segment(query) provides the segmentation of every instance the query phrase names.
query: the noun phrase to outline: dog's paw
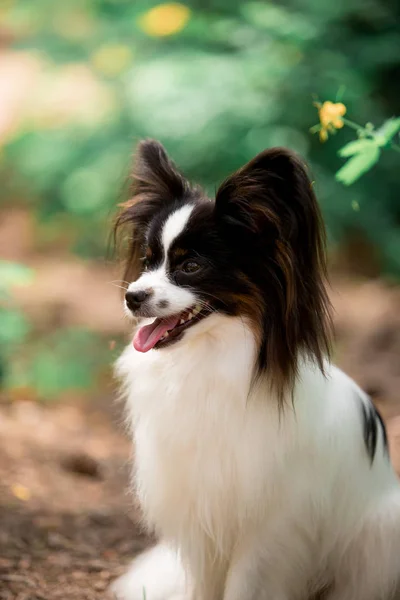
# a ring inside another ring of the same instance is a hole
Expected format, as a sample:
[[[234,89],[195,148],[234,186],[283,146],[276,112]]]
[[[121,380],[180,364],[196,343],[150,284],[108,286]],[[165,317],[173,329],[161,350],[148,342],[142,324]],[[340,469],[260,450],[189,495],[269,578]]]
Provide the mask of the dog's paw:
[[[134,560],[127,572],[113,583],[111,590],[117,600],[187,600],[190,596],[186,585],[184,572],[177,556],[165,545],[161,544],[144,553]]]

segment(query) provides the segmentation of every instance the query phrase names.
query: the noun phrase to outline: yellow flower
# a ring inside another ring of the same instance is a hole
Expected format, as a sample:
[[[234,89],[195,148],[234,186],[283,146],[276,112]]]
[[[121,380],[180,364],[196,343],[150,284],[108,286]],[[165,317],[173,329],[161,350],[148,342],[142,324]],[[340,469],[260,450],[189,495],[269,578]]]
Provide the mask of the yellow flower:
[[[328,137],[328,131],[326,129],[322,128],[321,128],[319,132],[320,141],[323,142],[327,141]]]
[[[185,27],[190,17],[190,9],[185,5],[178,3],[165,3],[152,8],[141,16],[138,22],[142,30],[150,36],[161,37],[172,35],[177,33]]]
[[[346,111],[346,106],[342,103],[333,103],[329,101],[325,101],[319,109],[319,114],[320,120],[322,127],[326,129],[330,126],[332,126],[337,129],[342,128],[344,124],[342,118]]]
[[[334,133],[334,129],[339,129],[343,127],[344,123],[342,118],[346,112],[346,106],[342,103],[334,103],[330,101],[326,101],[322,104],[318,103],[315,104],[318,109],[321,126],[319,132],[320,139],[322,142],[328,140],[328,133]]]

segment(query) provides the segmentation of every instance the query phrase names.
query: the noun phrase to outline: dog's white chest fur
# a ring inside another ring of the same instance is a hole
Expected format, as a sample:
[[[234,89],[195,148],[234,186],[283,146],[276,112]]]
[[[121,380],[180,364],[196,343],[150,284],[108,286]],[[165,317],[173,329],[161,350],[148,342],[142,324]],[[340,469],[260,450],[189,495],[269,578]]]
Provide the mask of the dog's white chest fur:
[[[218,594],[227,572],[225,567],[248,537],[255,548],[258,535],[262,541],[260,561],[268,561],[268,548],[276,545],[275,554],[293,552],[299,556],[293,562],[293,582],[287,578],[287,586],[308,585],[306,578],[324,571],[329,556],[329,568],[333,573],[342,559],[343,548],[350,547],[353,535],[361,528],[366,515],[379,502],[384,492],[397,489],[397,483],[383,449],[383,439],[378,431],[377,451],[372,468],[365,451],[360,416],[362,401],[361,391],[340,370],[330,367],[328,380],[310,366],[303,365],[295,391],[294,406],[287,406],[281,414],[265,380],[249,394],[256,349],[252,333],[240,319],[212,315],[196,328],[204,327],[203,335],[188,333],[184,344],[177,344],[168,349],[141,354],[129,346],[118,361],[117,371],[125,383],[129,412],[135,443],[135,484],[147,522],[167,541],[177,548],[195,571],[196,582],[207,581],[208,588],[201,591],[202,595]],[[207,574],[207,559],[213,570],[222,579],[213,581]]]
[[[136,484],[147,518],[157,526],[162,523],[163,534],[175,537],[178,531],[197,524],[223,544],[228,544],[227,535],[241,517],[241,510],[257,500],[259,482],[249,470],[249,460],[254,465],[274,441],[268,438],[268,431],[259,432],[261,424],[255,411],[249,409],[248,393],[255,351],[253,337],[242,321],[218,316],[218,327],[212,328],[213,317],[209,318],[211,326],[206,334],[165,351],[153,352],[140,356],[129,347],[119,361],[118,369],[129,381],[129,408],[133,424],[136,450]],[[228,532],[225,522],[227,515],[232,521]]]
[[[282,421],[277,404],[265,384],[249,393],[255,357],[255,341],[251,332],[241,320],[214,315],[207,320],[208,332],[168,350],[139,354],[129,347],[119,360],[118,369],[129,389],[128,404],[135,442],[135,483],[147,520],[165,537],[175,541],[187,537],[190,530],[197,539],[201,534],[213,539],[215,553],[229,553],[243,526],[248,528],[249,522],[268,519],[268,515],[292,502],[292,494],[289,490],[288,468],[292,473],[291,478],[296,478],[296,463],[302,462],[302,477],[306,468],[303,458],[308,448],[308,442],[300,444],[297,431],[298,418],[290,405]],[[312,443],[316,432],[308,427],[301,435]],[[310,456],[310,470],[314,462]]]

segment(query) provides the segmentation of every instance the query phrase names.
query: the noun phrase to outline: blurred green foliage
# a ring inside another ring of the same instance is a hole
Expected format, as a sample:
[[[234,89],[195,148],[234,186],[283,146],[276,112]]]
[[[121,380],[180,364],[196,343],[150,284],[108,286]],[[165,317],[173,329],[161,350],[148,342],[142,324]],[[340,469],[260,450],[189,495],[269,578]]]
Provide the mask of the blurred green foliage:
[[[33,276],[33,272],[27,266],[0,260],[0,384],[4,386],[9,373],[8,365],[11,364],[11,358],[18,347],[28,336],[30,329],[29,323],[24,314],[19,310],[15,309],[12,303],[12,286],[20,285],[24,285],[30,282]]]
[[[13,304],[13,288],[19,286],[28,286],[35,276],[34,271],[26,266],[6,261],[0,261],[0,386],[8,390],[16,389],[29,390],[29,394],[36,398],[47,399],[56,398],[67,389],[84,390],[94,385],[102,367],[110,362],[110,353],[107,341],[95,333],[84,329],[69,328],[56,330],[45,336],[36,334],[26,315]]]
[[[212,193],[221,180],[267,146],[285,145],[301,153],[311,164],[316,190],[322,205],[331,243],[337,244],[356,233],[364,235],[380,254],[382,272],[400,276],[400,236],[399,155],[371,147],[371,138],[354,141],[354,132],[345,127],[325,145],[309,131],[316,121],[315,100],[335,99],[340,87],[347,114],[358,123],[383,123],[400,112],[400,4],[395,0],[348,0],[344,2],[313,0],[279,0],[271,1],[193,0],[166,4],[144,0],[34,0],[8,0],[1,10],[4,29],[11,33],[13,50],[27,52],[41,63],[43,90],[32,89],[27,105],[41,96],[42,110],[30,113],[10,135],[0,157],[0,202],[6,205],[16,202],[29,206],[36,216],[42,251],[53,247],[59,239],[67,240],[72,251],[84,257],[104,257],[112,215],[130,168],[132,150],[140,137],[160,138],[182,170]],[[15,370],[46,393],[68,386],[71,379],[87,384],[85,373],[93,367],[74,363],[70,348],[85,347],[89,356],[96,344],[88,333],[70,331],[66,337],[55,335],[47,349],[35,345],[38,355],[27,370],[22,357]],[[47,83],[68,75],[70,65],[84,67],[77,77],[73,95],[60,107],[46,107]],[[6,317],[0,315],[0,336],[25,339],[30,329],[23,316],[9,307]],[[89,108],[84,78],[89,76],[92,88]],[[354,185],[345,187],[334,176],[342,166],[340,180]],[[60,362],[70,365],[62,371]],[[344,167],[344,156],[351,159]]]
[[[105,342],[101,343],[101,339],[96,333],[71,327],[63,330],[57,330],[44,337],[28,340],[24,331],[24,341],[28,343],[19,347],[18,352],[9,363],[4,384],[6,388],[13,389],[24,388],[32,391],[36,397],[43,399],[51,399],[58,398],[61,393],[68,390],[84,390],[92,388],[98,380],[99,373],[110,361],[110,353]]]
[[[71,62],[84,62],[111,92],[112,109],[98,122],[42,127],[27,123],[7,146],[2,166],[15,174],[9,185],[19,186],[42,220],[54,219],[58,212],[68,215],[65,220],[53,221],[76,230],[75,249],[88,256],[103,254],[107,227],[106,223],[128,170],[132,148],[139,137],[159,137],[185,172],[212,191],[220,180],[265,147],[282,143],[300,152],[311,162],[331,238],[337,242],[354,229],[362,230],[380,250],[385,271],[400,273],[398,156],[386,153],[380,164],[348,190],[339,185],[332,176],[342,164],[336,152],[352,135],[346,130],[325,146],[308,133],[315,120],[313,97],[334,98],[340,85],[346,87],[343,101],[356,122],[382,122],[399,110],[400,54],[399,4],[393,0],[349,0],[345,2],[322,2],[318,0],[286,0],[282,2],[214,0],[192,0],[184,3],[188,16],[176,15],[178,4],[166,4],[167,13],[153,16],[153,24],[145,21],[149,10],[159,4],[143,0],[71,0],[64,4],[50,0],[18,0],[5,16],[9,25],[15,32],[15,47],[31,50],[46,58],[46,68],[51,71]],[[161,31],[170,11],[169,20],[178,22],[173,35]],[[361,207],[356,214],[352,208],[355,202]]]

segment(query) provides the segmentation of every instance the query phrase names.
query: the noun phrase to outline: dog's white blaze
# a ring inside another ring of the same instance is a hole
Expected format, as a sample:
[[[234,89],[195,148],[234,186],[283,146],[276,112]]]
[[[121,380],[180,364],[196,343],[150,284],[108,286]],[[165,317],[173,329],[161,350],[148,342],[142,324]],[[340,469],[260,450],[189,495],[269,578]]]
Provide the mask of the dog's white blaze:
[[[168,251],[172,243],[184,229],[193,210],[194,205],[186,205],[174,212],[168,217],[161,231],[161,240],[164,252],[164,259],[162,264],[156,270],[143,273],[137,281],[131,283],[128,288],[128,291],[135,291],[143,289],[153,289],[153,297],[149,306],[157,316],[162,317],[186,310],[196,302],[196,297],[192,292],[176,285],[169,280],[167,271],[168,255]],[[159,308],[157,305],[160,300],[165,300],[169,303],[166,309]]]
[[[193,205],[186,205],[181,208],[173,212],[167,219],[163,227],[161,236],[164,252],[164,267],[166,263],[168,251],[173,242],[183,231],[189,219],[194,207]]]

